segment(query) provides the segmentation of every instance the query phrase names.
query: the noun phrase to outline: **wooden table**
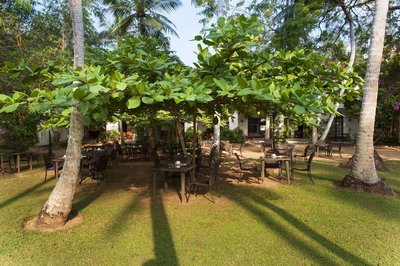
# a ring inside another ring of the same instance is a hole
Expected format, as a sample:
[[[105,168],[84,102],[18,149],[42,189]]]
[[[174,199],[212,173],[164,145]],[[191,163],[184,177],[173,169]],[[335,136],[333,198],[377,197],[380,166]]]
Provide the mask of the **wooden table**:
[[[30,170],[32,170],[33,166],[32,158],[33,158],[34,153],[32,152],[21,152],[23,153],[15,152],[12,153],[6,154],[1,154],[0,157],[0,165],[1,169],[4,169],[4,156],[8,156],[10,161],[12,156],[14,163],[14,172],[15,170],[18,174],[20,172],[21,164],[20,166],[21,159],[21,155],[26,155],[28,158],[28,165]]]
[[[290,157],[286,156],[277,156],[275,157],[261,157],[261,180],[264,180],[265,174],[265,163],[273,163],[280,162],[281,164],[284,163],[285,165],[286,175],[288,184],[291,184],[291,180]],[[280,171],[280,176],[281,174],[281,169]]]
[[[158,174],[158,173],[162,172],[167,173],[180,173],[181,188],[180,189],[181,203],[187,203],[188,199],[188,197],[186,197],[186,174],[187,172],[191,172],[193,178],[195,165],[183,165],[179,166],[173,165],[167,165],[169,166],[165,166],[155,167],[153,169],[153,177],[152,184],[153,182],[152,195],[155,200],[156,192],[156,185]],[[184,196],[186,199],[186,201],[184,201]]]

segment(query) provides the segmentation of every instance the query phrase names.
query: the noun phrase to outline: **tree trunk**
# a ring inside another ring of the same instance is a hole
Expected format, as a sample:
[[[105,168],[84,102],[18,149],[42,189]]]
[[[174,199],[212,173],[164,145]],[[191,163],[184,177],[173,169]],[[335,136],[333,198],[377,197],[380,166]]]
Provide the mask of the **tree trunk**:
[[[314,145],[318,143],[318,134],[317,127],[313,126],[312,129],[312,136],[311,141],[312,139],[312,144]]]
[[[213,148],[214,146],[216,147],[214,155],[218,157],[220,152],[220,130],[221,126],[220,121],[220,114],[217,112],[215,112],[214,117],[214,119],[216,123],[214,123],[214,127],[213,142]]]
[[[355,38],[354,25],[352,17],[350,12],[345,5],[344,2],[340,2],[340,6],[342,10],[345,15],[346,20],[349,24],[350,42],[351,47],[350,56],[348,67],[349,70],[353,67],[355,59],[356,49],[356,43]],[[319,142],[324,142],[331,128],[334,118],[335,118],[333,114],[330,114],[327,124],[320,138]],[[341,89],[340,92],[340,96],[343,96],[345,90]],[[336,103],[335,108],[336,112],[339,106],[339,103]]]
[[[372,30],[368,62],[365,80],[363,97],[360,117],[359,128],[357,139],[356,148],[351,171],[351,176],[367,184],[374,184],[379,182],[375,166],[374,157],[374,150],[373,141],[378,89],[378,83],[380,71],[382,56],[388,7],[388,0],[376,0],[375,12]]]
[[[71,116],[70,127],[67,150],[66,151],[66,158],[61,175],[56,184],[50,196],[42,208],[37,220],[37,225],[45,227],[55,227],[64,225],[68,218],[68,216],[71,210],[77,183],[79,178],[79,172],[81,156],[81,147],[83,135],[83,116],[73,107]]]
[[[192,144],[192,164],[195,165],[196,165],[196,156],[197,140],[198,136],[197,135],[197,117],[196,108],[193,114],[193,125]]]
[[[269,114],[266,115],[265,126],[265,130],[264,141],[270,141],[271,136],[270,133],[270,118]]]
[[[64,225],[67,220],[72,208],[76,187],[79,177],[81,154],[81,150],[83,135],[83,117],[82,113],[78,112],[75,105],[71,110],[68,143],[66,153],[66,157],[61,175],[56,184],[49,198],[45,203],[37,219],[36,224],[43,227],[55,227]],[[74,51],[74,67],[84,67],[84,35],[82,5],[82,0],[69,0],[73,31]]]
[[[84,30],[83,17],[82,0],[69,0],[70,10],[72,21],[73,34],[74,54],[74,67],[84,67]]]

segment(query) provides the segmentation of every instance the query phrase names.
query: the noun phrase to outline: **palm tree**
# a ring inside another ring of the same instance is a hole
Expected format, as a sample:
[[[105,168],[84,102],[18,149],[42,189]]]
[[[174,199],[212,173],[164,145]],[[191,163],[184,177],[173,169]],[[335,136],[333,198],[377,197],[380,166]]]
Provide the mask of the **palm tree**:
[[[389,2],[388,0],[377,0],[375,6],[375,12],[373,24],[367,69],[363,91],[364,91],[361,110],[359,129],[357,138],[356,151],[353,160],[351,171],[351,176],[367,184],[375,184],[380,181],[375,168],[373,139],[376,109],[377,103],[378,85],[383,49],[387,15]]]
[[[175,10],[182,5],[181,0],[102,0],[105,4],[109,5],[109,9],[113,14],[115,18],[115,22],[111,29],[112,33],[122,36],[132,34],[137,35],[154,37],[166,41],[166,34],[171,34],[175,36],[179,36],[175,30],[175,25],[165,16],[159,12],[166,12],[168,13]]]

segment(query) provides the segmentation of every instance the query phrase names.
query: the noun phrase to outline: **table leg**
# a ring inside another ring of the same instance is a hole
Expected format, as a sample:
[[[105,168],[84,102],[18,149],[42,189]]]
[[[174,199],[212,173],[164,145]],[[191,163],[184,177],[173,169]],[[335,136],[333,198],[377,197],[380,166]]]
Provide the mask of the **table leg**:
[[[58,161],[56,161],[54,162],[55,172],[55,178],[58,178],[58,170],[59,166],[58,165]]]
[[[186,188],[185,183],[186,176],[185,172],[181,172],[180,174],[181,182],[181,189],[180,193],[181,195],[181,202],[184,203],[186,202],[187,204],[187,198],[186,200],[183,198],[187,197],[185,196],[186,192]]]
[[[289,161],[285,161],[285,166],[287,178],[287,181],[290,186],[291,183],[291,172]]]
[[[263,182],[265,175],[265,160],[262,160],[261,163],[261,179]]]
[[[17,154],[14,159],[15,159],[15,164],[16,170],[19,174],[20,170],[20,156],[21,155]]]
[[[29,164],[29,167],[32,172],[33,167],[32,164],[33,164],[32,159],[32,154],[29,154],[29,162],[28,160]]]

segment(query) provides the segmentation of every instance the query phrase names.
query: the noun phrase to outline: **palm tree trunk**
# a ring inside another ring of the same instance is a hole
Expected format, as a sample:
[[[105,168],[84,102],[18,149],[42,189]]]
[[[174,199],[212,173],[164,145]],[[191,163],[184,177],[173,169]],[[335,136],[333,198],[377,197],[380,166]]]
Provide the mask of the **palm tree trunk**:
[[[83,117],[82,113],[78,112],[75,105],[71,110],[68,143],[66,153],[66,157],[62,172],[49,198],[45,203],[37,219],[37,225],[44,227],[55,227],[64,225],[71,211],[79,175],[81,155],[81,150],[83,135]],[[84,68],[84,30],[83,23],[82,0],[69,0],[72,21],[74,48],[74,66]]]
[[[348,64],[349,70],[353,67],[355,59],[356,49],[355,35],[354,28],[354,23],[350,12],[343,2],[340,2],[339,4],[344,14],[345,14],[346,20],[349,25],[350,41],[351,49],[349,62]],[[323,142],[325,141],[328,134],[332,125],[334,118],[335,118],[333,114],[330,114],[327,124],[319,140],[319,142]],[[339,103],[338,102],[335,106],[335,110],[336,112],[339,106]],[[340,94],[341,97],[344,93],[344,89],[341,89]]]
[[[356,146],[356,151],[354,156],[350,175],[356,179],[368,184],[376,184],[379,180],[375,167],[373,139],[378,89],[378,84],[381,64],[387,15],[389,0],[376,0],[375,12],[372,30],[368,62],[365,80],[359,127]]]

